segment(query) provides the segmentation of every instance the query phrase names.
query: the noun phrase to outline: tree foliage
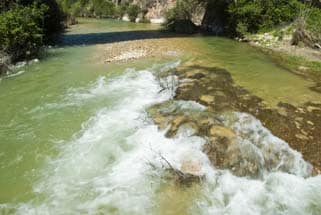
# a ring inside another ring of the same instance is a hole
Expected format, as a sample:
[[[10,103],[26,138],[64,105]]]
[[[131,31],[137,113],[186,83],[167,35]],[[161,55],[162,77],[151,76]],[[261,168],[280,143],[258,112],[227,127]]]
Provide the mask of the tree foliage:
[[[49,8],[43,5],[40,9],[35,5],[23,7],[24,6],[17,6],[14,8],[2,13],[0,17],[0,49],[11,55],[14,61],[22,59],[37,53],[40,47],[43,43],[43,30],[41,27],[43,24],[44,18],[44,14]]]
[[[55,0],[4,0],[1,5],[0,28],[0,51],[5,52],[10,55],[13,61],[25,59],[37,54],[40,48],[48,39],[51,35],[63,29],[63,15],[58,4]]]

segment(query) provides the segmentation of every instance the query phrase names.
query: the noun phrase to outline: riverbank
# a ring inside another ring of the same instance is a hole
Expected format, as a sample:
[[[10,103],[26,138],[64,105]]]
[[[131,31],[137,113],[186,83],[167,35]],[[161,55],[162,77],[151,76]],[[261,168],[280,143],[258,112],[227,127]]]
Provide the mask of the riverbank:
[[[247,36],[245,40],[249,42],[249,44],[262,50],[266,54],[272,58],[276,63],[292,72],[305,78],[311,80],[318,82],[321,82],[321,50],[319,44],[315,44],[315,48],[308,47],[300,43],[298,46],[291,45],[292,35],[291,25],[283,29],[278,29],[268,33],[251,35]]]

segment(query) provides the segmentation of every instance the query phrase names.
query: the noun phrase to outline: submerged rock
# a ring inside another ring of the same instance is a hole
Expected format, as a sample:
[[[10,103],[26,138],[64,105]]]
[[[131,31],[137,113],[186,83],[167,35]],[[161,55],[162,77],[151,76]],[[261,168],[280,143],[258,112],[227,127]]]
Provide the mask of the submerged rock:
[[[10,56],[5,53],[0,51],[0,75],[5,74],[9,69],[9,65],[11,64],[11,60]]]

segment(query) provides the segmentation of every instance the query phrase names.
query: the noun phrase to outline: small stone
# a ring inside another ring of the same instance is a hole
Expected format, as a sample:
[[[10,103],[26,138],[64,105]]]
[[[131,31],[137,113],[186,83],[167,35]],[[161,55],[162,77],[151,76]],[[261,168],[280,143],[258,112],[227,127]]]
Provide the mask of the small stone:
[[[306,136],[309,134],[305,131],[303,130],[302,130],[301,129],[301,133]]]
[[[299,65],[298,70],[302,71],[306,71],[310,68],[304,66],[300,66]]]
[[[202,174],[201,172],[202,166],[201,162],[198,160],[197,160],[186,159],[182,161],[181,166],[181,171],[185,174],[189,174],[197,176],[201,176]]]
[[[300,134],[296,134],[295,137],[297,137],[299,139],[304,140],[308,140],[309,138],[307,136]]]
[[[321,49],[321,45],[317,43],[315,43],[314,46],[314,48],[319,49]]]
[[[211,90],[215,89],[211,86],[207,88],[207,90]]]
[[[176,134],[177,131],[182,124],[186,121],[186,117],[184,116],[178,116],[171,122],[171,126],[170,128],[167,132],[166,135],[167,137],[171,137]]]
[[[308,124],[313,126],[315,124],[311,121],[307,121]]]
[[[312,112],[316,110],[320,110],[320,108],[312,106],[308,106],[307,108],[308,112]]]
[[[200,97],[200,101],[204,102],[206,104],[210,104],[214,103],[214,97],[209,95],[203,95]]]

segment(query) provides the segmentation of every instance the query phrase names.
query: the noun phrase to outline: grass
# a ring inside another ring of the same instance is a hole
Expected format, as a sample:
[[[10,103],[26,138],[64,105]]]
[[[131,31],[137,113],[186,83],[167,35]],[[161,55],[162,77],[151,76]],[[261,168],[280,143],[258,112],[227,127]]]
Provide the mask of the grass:
[[[259,48],[272,59],[275,63],[288,70],[294,73],[302,75],[306,77],[314,79],[321,80],[321,61],[316,61],[310,60],[306,58],[305,57],[292,55],[284,52],[275,51],[271,49],[267,48],[261,48],[263,47]]]

